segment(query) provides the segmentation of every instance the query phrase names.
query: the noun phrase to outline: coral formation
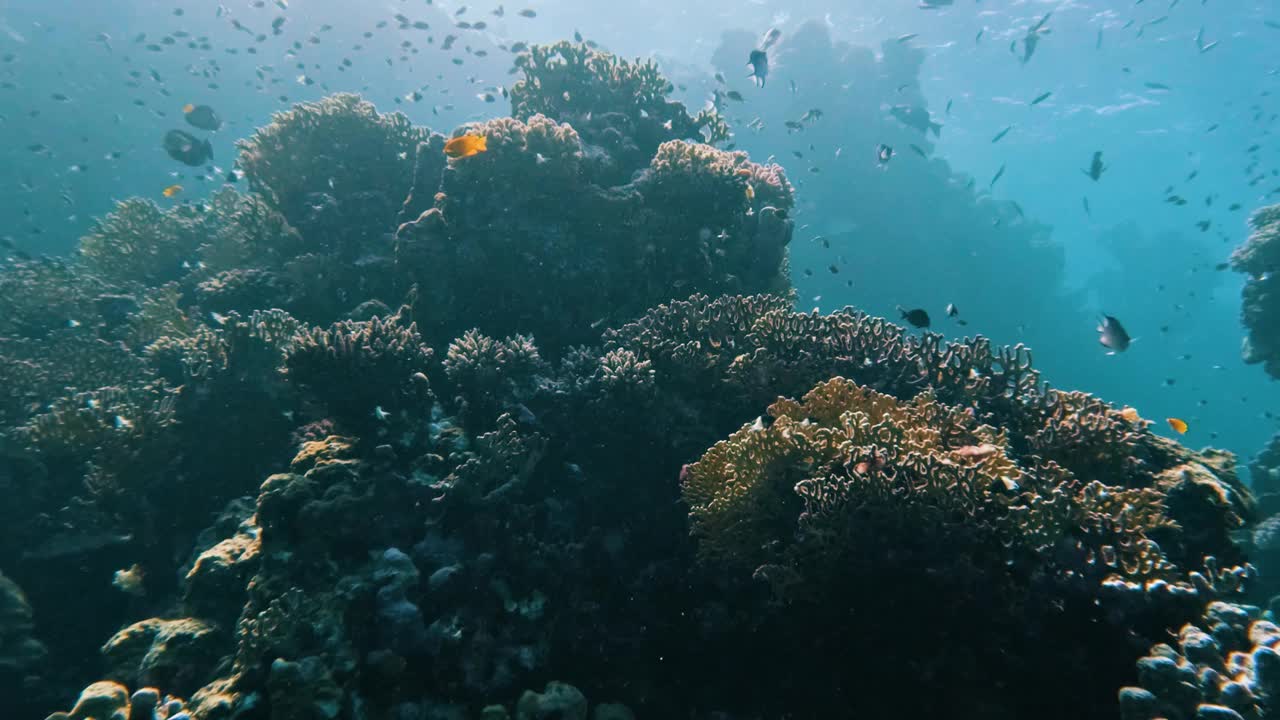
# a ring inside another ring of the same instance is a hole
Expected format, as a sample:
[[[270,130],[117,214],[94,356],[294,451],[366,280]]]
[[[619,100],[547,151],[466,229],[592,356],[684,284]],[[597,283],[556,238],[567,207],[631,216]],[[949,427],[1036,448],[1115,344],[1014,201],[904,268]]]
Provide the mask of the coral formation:
[[[1154,720],[1158,718],[1265,720],[1277,717],[1276,701],[1280,696],[1280,632],[1270,611],[1264,612],[1258,607],[1218,601],[1209,604],[1198,622],[1185,624],[1178,633],[1176,645],[1160,643],[1152,647],[1149,655],[1137,662],[1139,687],[1124,687],[1119,694],[1120,714],[1126,720]]]
[[[272,122],[241,143],[238,163],[254,191],[262,195],[305,235],[310,246],[358,254],[361,246],[377,237],[392,224],[413,183],[415,158],[419,143],[429,142],[430,132],[412,125],[401,113],[379,114],[372,104],[353,94],[341,93],[274,114]]]
[[[455,162],[445,174],[434,207],[397,229],[396,261],[406,284],[415,287],[414,315],[429,338],[447,340],[473,327],[493,336],[530,332],[553,357],[569,345],[594,339],[598,326],[612,319],[631,319],[656,303],[695,292],[785,292],[789,286],[785,254],[793,223],[786,216],[793,194],[780,167],[752,164],[745,155],[678,141],[662,144],[645,169],[629,184],[609,187],[592,182],[579,170],[585,150],[575,130],[536,114],[526,122],[503,118],[467,128],[488,138],[489,151]]]
[[[1242,353],[1245,361],[1251,363],[1262,363],[1270,376],[1280,377],[1280,306],[1277,299],[1277,274],[1280,270],[1280,205],[1272,205],[1256,211],[1250,219],[1251,233],[1245,242],[1233,252],[1230,260],[1233,270],[1249,275],[1242,294],[1242,320],[1249,333],[1243,345]]]
[[[724,140],[729,136],[728,125],[712,107],[691,116],[682,104],[668,99],[674,88],[651,61],[628,61],[583,43],[561,41],[550,45],[534,45],[516,57],[516,66],[525,74],[510,90],[513,117],[526,121],[539,114],[570,124],[591,144],[600,147],[621,167],[633,167],[651,157],[661,142],[676,139],[697,139],[711,144]]]

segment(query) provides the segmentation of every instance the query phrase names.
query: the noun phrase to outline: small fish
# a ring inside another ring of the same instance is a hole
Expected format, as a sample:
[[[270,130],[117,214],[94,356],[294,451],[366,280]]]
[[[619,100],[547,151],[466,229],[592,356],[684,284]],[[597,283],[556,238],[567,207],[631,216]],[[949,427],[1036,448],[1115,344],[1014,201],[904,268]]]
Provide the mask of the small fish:
[[[167,154],[172,158],[189,166],[199,166],[204,164],[213,157],[212,148],[207,140],[199,140],[190,134],[180,130],[171,130],[164,135],[163,146]]]
[[[187,104],[182,108],[186,121],[195,128],[212,132],[219,130],[222,125],[222,120],[214,110],[208,105],[199,105]]]
[[[483,135],[474,135],[468,134],[451,139],[444,145],[444,152],[449,158],[456,159],[470,157],[480,153],[487,152],[487,137]]]
[[[924,149],[914,144],[909,144],[910,148],[921,157],[927,159],[927,154]]]
[[[753,202],[756,196],[756,194],[752,185],[748,183],[745,186],[744,193],[745,197],[748,202]]]
[[[1035,98],[1031,101],[1030,106],[1035,106],[1046,100],[1053,95],[1052,91],[1046,91]]]
[[[949,116],[953,105],[953,99],[948,99],[945,107],[944,114]]]
[[[1102,151],[1094,151],[1090,167],[1086,170],[1081,171],[1094,181],[1098,181],[1107,167],[1102,161]]]
[[[391,417],[391,413],[384,410],[380,406],[376,406],[373,411],[373,415],[379,422],[386,422]]]
[[[1143,86],[1151,90],[1162,91],[1170,91],[1171,87],[1163,83],[1157,82],[1145,82]]]
[[[537,14],[534,10],[530,9],[521,9],[517,14],[522,17],[529,18],[534,18]]]
[[[897,306],[897,309],[903,319],[916,328],[930,328],[930,318],[927,312],[923,309],[917,308],[909,310],[905,309],[901,306]]]
[[[1127,350],[1132,340],[1119,321],[1115,317],[1103,314],[1096,329],[1099,334],[1099,343],[1110,350],[1109,354],[1113,354]]]
[[[1082,205],[1084,210],[1087,217],[1092,218],[1091,213],[1090,205],[1087,197],[1082,197]]]
[[[1006,127],[997,133],[991,140],[992,144],[996,143],[1008,134],[1011,130],[1013,126],[1011,125]]]
[[[173,184],[163,189],[162,194],[165,198],[171,198],[177,195],[183,191],[183,186],[179,184]]]
[[[1189,428],[1187,423],[1181,419],[1173,417],[1168,417],[1166,421],[1172,430],[1179,434],[1185,434]]]
[[[946,315],[951,318],[956,318],[959,314],[958,308],[953,304],[948,304],[945,309]]]
[[[917,37],[918,37],[918,33],[908,33],[900,36],[896,38],[896,42],[900,44],[906,43]]]
[[[744,97],[738,91],[734,90],[730,90],[725,93],[725,95],[728,99],[739,102],[744,102]]]
[[[1006,165],[1002,164],[998,170],[992,178],[989,183],[989,189],[994,187],[996,183],[1004,174],[1006,169]]]
[[[877,162],[881,165],[887,165],[894,153],[892,147],[884,144],[877,145]]]

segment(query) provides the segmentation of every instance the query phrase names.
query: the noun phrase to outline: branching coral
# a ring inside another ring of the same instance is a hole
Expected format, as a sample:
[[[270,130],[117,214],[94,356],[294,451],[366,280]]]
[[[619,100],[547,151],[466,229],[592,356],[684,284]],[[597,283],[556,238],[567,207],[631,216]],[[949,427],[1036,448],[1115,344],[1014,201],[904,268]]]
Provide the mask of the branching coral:
[[[76,265],[57,259],[44,259],[27,261],[0,261],[0,337],[13,338],[41,338],[52,331],[79,324],[92,326],[94,315],[93,298],[107,289],[105,284]]]
[[[497,341],[472,329],[449,345],[443,366],[447,378],[457,394],[460,406],[459,414],[473,423],[487,423],[496,418],[505,404],[526,402],[535,390],[535,377],[548,369],[531,338],[524,336],[516,336]]]
[[[241,151],[238,161],[252,187],[280,210],[292,225],[302,230],[311,245],[335,250],[340,244],[353,245],[391,230],[396,214],[413,185],[416,148],[430,138],[428,131],[415,127],[401,113],[379,114],[373,105],[352,94],[337,94],[316,102],[302,103],[274,115],[271,123],[238,144]]]
[[[343,321],[326,328],[314,328],[299,332],[285,360],[290,381],[306,389],[324,404],[340,423],[352,430],[374,431],[393,418],[398,423],[404,413],[429,407],[430,391],[423,371],[429,368],[432,352],[422,341],[415,324],[397,315],[385,319],[375,318],[362,322]]]
[[[729,133],[727,124],[714,109],[706,109],[691,117],[682,104],[667,98],[674,88],[651,61],[630,62],[582,43],[560,42],[549,45],[535,45],[516,58],[516,65],[525,75],[510,91],[514,116],[523,121],[539,114],[572,124],[589,143],[603,147],[627,168],[652,156],[658,145],[666,140],[695,138],[714,143],[726,139]]]
[[[144,383],[154,377],[145,363],[122,345],[93,338],[90,333],[76,330],[61,330],[40,340],[0,338],[0,373],[5,379],[0,394],[0,423],[6,426],[16,425],[43,409],[51,400],[77,392],[95,390],[105,386]]]
[[[95,277],[120,287],[153,286],[180,279],[198,270],[204,262],[208,268],[220,270],[253,260],[257,262],[269,261],[273,255],[287,256],[298,244],[297,234],[281,217],[254,195],[242,195],[229,187],[216,192],[206,203],[179,205],[164,211],[149,199],[133,198],[121,202],[80,241],[79,254],[85,270]]]

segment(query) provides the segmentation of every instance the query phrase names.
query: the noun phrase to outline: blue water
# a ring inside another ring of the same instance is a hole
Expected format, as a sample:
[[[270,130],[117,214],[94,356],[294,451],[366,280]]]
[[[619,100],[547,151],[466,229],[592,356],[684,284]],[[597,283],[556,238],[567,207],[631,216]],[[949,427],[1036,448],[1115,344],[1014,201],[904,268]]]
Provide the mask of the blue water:
[[[985,333],[1003,342],[1026,342],[1055,386],[1091,390],[1157,421],[1176,415],[1192,424],[1186,443],[1224,447],[1247,458],[1271,436],[1275,423],[1263,415],[1280,397],[1263,372],[1239,360],[1239,276],[1213,270],[1246,235],[1245,219],[1279,184],[1274,126],[1278,31],[1263,23],[1280,15],[1269,3],[1184,0],[1123,3],[958,1],[951,7],[925,10],[908,2],[802,3],[740,2],[654,3],[537,2],[538,18],[494,17],[477,5],[468,17],[487,19],[488,31],[466,34],[452,53],[440,50],[438,37],[460,4],[296,2],[284,12],[275,3],[215,3],[129,2],[104,3],[9,1],[0,11],[0,52],[14,56],[1,65],[0,122],[6,141],[0,149],[1,224],[19,247],[32,252],[65,253],[114,200],[182,183],[190,200],[220,185],[169,161],[157,142],[188,102],[213,104],[228,122],[214,138],[214,163],[229,170],[235,141],[266,121],[272,111],[341,90],[361,92],[383,109],[401,109],[414,121],[446,132],[463,121],[507,113],[506,102],[485,103],[476,94],[511,81],[503,42],[555,40],[576,31],[621,55],[657,57],[686,90],[677,94],[695,107],[709,101],[717,49],[777,26],[784,32],[768,87],[750,88],[743,68],[723,68],[730,86],[744,92],[745,103],[727,107],[740,147],[759,157],[777,156],[799,188],[799,225],[792,263],[802,307],[836,308],[851,302],[893,317],[895,305],[926,307],[948,334]],[[804,65],[791,33],[810,20],[826,26],[830,37],[872,57],[907,53],[920,69],[902,92],[884,78],[842,77],[842,68]],[[1003,164],[1007,171],[983,202],[1018,229],[927,216],[940,177],[973,178],[980,191]],[[972,239],[970,258],[962,242],[910,250],[858,227],[887,223],[893,216],[857,208],[876,204],[878,181],[894,188],[920,188],[917,202],[894,201],[902,224],[917,239],[947,227]],[[857,117],[828,113],[805,134],[788,136],[776,124],[814,103],[813,86],[834,85],[824,104],[866,110]],[[883,104],[900,101],[925,105],[944,126],[940,138],[923,138],[886,117]],[[1094,318],[1099,311],[1118,316],[1138,340],[1124,355],[1107,357],[1095,341]],[[1049,29],[1029,63],[1021,64],[1008,46],[1050,10]],[[931,144],[934,182],[920,181],[908,143]],[[432,24],[432,31],[374,27],[397,11]],[[1261,142],[1263,182],[1249,187],[1244,148]],[[873,145],[892,140],[898,155],[884,173],[874,169]],[[1109,169],[1097,184],[1079,172],[1100,149]],[[939,322],[946,302],[958,305],[970,324],[964,328]],[[193,34],[156,53],[144,48],[175,29]],[[778,121],[757,135],[741,126],[755,115]],[[1169,184],[1190,202],[1182,208],[1163,202]],[[1201,54],[1194,43],[1200,29],[1214,48]],[[818,236],[844,239],[831,250],[811,241]],[[840,85],[852,85],[861,97],[837,99]],[[271,35],[271,19],[286,16],[280,36]],[[210,51],[183,47],[207,35]],[[1029,100],[1048,90],[1054,95],[1034,108]],[[1013,129],[996,145],[990,138],[1010,124]],[[822,174],[806,172],[821,157]]]

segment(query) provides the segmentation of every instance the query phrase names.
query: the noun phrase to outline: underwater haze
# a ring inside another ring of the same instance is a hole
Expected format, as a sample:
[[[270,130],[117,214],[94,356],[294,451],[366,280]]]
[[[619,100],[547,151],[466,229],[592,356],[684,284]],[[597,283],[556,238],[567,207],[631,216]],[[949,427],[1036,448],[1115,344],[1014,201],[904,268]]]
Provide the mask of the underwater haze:
[[[731,2],[195,0],[8,0],[0,8],[0,586],[0,717],[82,720],[341,720],[914,717],[998,718],[1280,718],[1280,465],[1280,98],[1280,7],[1267,0],[824,0]]]

